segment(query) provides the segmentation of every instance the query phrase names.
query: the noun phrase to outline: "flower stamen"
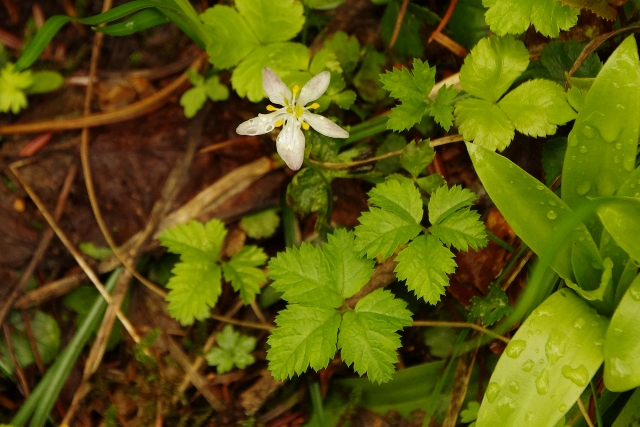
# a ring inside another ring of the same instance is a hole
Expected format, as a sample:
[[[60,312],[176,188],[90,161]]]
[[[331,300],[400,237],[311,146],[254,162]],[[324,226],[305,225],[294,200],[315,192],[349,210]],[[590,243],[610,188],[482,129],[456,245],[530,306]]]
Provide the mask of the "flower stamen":
[[[279,127],[283,125],[284,121],[283,120],[279,120],[274,123],[274,127]]]
[[[308,107],[306,108],[311,109],[316,109],[320,108],[320,104],[316,102],[312,104]]]
[[[301,125],[304,130],[308,130],[310,129],[310,125],[306,122],[303,121]]]
[[[272,105],[267,105],[266,109],[269,111],[276,111],[279,109]]]

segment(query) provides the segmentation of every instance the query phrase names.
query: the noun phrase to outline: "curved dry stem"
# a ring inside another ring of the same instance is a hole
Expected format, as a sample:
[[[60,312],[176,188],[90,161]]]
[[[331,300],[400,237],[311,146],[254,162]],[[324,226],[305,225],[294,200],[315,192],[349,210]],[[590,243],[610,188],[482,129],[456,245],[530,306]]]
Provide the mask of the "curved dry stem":
[[[437,327],[460,328],[468,328],[473,329],[479,332],[483,333],[508,344],[511,340],[509,338],[499,335],[492,331],[474,323],[464,322],[436,321],[417,320],[419,321],[413,321],[412,326],[416,327],[425,326]]]

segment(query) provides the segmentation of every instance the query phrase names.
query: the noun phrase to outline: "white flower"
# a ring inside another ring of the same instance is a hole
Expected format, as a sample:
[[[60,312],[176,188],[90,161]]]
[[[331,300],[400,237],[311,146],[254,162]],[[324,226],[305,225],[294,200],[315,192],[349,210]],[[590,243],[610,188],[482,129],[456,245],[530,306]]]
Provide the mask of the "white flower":
[[[260,135],[272,131],[275,127],[284,126],[276,140],[276,149],[289,168],[296,171],[301,167],[304,157],[305,139],[300,127],[307,130],[311,127],[323,135],[335,138],[347,138],[349,133],[330,120],[320,115],[312,113],[308,110],[319,108],[319,103],[313,103],[307,107],[307,104],[318,99],[326,90],[330,81],[330,73],[326,71],[320,73],[308,81],[301,90],[296,84],[292,92],[271,69],[266,67],[262,69],[263,81],[263,87],[271,102],[283,106],[279,108],[269,105],[266,109],[273,112],[266,114],[261,114],[257,117],[244,122],[237,127],[236,132],[241,135]]]

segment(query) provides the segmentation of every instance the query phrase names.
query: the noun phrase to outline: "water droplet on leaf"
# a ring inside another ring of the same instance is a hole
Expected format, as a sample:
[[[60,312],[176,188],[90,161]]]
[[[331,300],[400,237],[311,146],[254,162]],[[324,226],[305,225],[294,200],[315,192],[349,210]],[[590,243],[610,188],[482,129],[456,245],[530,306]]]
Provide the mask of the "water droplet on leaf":
[[[523,372],[531,372],[532,368],[533,369],[535,362],[532,360],[530,359],[523,363],[523,364],[521,368]]]
[[[486,396],[489,403],[493,403],[500,392],[500,387],[497,383],[493,382],[487,386],[486,392]]]
[[[536,383],[536,389],[539,395],[544,395],[548,392],[549,382],[549,373],[548,368],[545,368],[540,374],[536,380],[535,385]]]
[[[575,369],[568,365],[562,366],[562,374],[565,378],[569,380],[579,387],[585,387],[589,380],[589,374],[587,368],[582,364]]]
[[[526,342],[523,340],[512,340],[507,347],[505,351],[506,355],[510,357],[515,359],[515,358],[519,357],[522,352],[526,349]]]
[[[548,211],[546,216],[547,216],[548,219],[553,220],[557,218],[557,215],[555,211],[551,210],[549,211]]]

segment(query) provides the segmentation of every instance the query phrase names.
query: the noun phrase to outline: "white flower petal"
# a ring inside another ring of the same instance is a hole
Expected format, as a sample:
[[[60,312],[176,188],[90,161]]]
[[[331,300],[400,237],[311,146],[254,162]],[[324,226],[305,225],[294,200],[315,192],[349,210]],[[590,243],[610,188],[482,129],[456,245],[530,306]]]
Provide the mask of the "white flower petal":
[[[334,138],[349,138],[349,133],[333,122],[323,116],[305,111],[302,117],[302,119],[310,125],[314,129],[318,132],[326,136]]]
[[[240,135],[261,135],[269,132],[273,130],[277,121],[282,119],[287,114],[280,110],[279,110],[269,114],[259,114],[258,117],[248,120],[240,124],[236,129],[236,133]]]
[[[291,100],[292,96],[291,91],[273,71],[270,68],[266,67],[262,69],[262,76],[263,88],[272,103],[283,106],[285,105],[284,99]]]
[[[297,103],[303,106],[305,106],[310,102],[314,101],[324,94],[327,89],[330,82],[330,72],[324,71],[315,76],[306,83],[302,89],[300,93]]]
[[[291,170],[298,170],[301,166],[304,159],[305,139],[300,127],[300,123],[293,118],[288,120],[283,129],[278,136],[276,140],[276,147],[279,154]]]

